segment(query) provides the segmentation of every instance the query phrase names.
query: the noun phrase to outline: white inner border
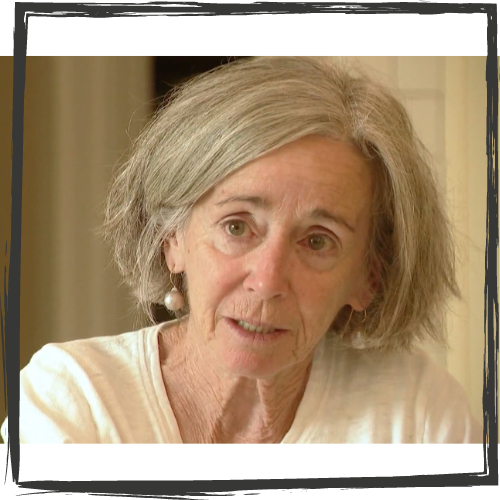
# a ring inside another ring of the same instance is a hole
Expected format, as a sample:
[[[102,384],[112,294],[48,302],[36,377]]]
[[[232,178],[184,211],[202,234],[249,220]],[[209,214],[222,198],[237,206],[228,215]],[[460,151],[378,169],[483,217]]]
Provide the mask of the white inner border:
[[[27,55],[175,55],[190,56],[226,54],[229,50],[232,55],[322,55],[367,56],[377,55],[394,56],[414,55],[431,56],[448,55],[473,56],[486,55],[487,47],[486,28],[487,14],[442,14],[438,15],[392,14],[363,15],[325,13],[321,14],[226,16],[191,16],[187,17],[159,15],[99,19],[90,17],[74,18],[29,16]],[[0,55],[13,55],[14,0],[3,0],[0,4]],[[249,0],[235,0],[234,3],[251,4]],[[108,1],[104,4],[125,3],[115,0]],[[100,2],[89,1],[83,3],[96,4]],[[221,5],[229,0],[218,0]],[[134,4],[148,4],[143,1]],[[79,0],[69,0],[70,4]]]
[[[77,18],[29,17],[27,55],[84,55],[88,56],[113,55],[169,55],[192,56],[225,54],[229,51],[234,55],[329,56],[333,55],[356,56],[384,55],[389,56],[436,56],[451,55],[470,56],[487,55],[487,14],[451,14],[441,15],[393,14],[359,15],[336,13],[294,15],[296,14],[236,16],[194,16],[186,17],[158,15],[149,17],[89,18]]]
[[[174,445],[21,445],[20,450],[21,461],[20,480],[56,480],[75,481],[98,480],[194,480],[264,479],[399,476],[412,475],[483,472],[483,445],[271,445]]]

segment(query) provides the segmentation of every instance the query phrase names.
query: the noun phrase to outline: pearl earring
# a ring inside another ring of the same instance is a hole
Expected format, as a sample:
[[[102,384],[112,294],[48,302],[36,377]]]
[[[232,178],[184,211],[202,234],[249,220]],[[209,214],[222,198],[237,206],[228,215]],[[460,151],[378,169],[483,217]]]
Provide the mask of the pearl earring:
[[[173,312],[175,312],[183,308],[185,304],[184,298],[182,294],[176,287],[172,280],[172,274],[170,274],[170,282],[172,285],[172,289],[166,293],[164,300],[164,304],[167,309]]]

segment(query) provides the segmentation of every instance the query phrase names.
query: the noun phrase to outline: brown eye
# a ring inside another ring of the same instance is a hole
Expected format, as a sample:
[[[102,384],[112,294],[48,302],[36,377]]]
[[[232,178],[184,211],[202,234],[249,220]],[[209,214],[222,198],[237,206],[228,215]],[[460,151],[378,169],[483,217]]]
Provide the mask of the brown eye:
[[[243,221],[239,221],[235,220],[237,221],[232,221],[228,222],[226,226],[226,230],[230,235],[235,236],[241,236],[245,233],[246,225]]]

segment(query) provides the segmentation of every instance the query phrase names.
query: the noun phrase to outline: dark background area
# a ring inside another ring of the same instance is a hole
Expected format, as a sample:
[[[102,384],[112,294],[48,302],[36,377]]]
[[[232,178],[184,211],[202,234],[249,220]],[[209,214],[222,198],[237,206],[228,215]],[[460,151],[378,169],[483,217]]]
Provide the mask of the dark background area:
[[[157,105],[161,104],[165,95],[169,92],[176,86],[197,75],[208,71],[214,68],[228,63],[237,59],[241,59],[246,57],[234,56],[164,56],[160,57],[155,57],[154,65],[155,79],[155,94]]]

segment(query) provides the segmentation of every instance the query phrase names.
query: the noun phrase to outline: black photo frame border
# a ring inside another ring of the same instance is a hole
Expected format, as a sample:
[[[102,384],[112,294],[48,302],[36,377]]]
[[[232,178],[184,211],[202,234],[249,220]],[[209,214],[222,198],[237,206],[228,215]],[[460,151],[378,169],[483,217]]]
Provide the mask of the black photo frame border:
[[[185,2],[171,3],[111,4],[33,3],[15,2],[13,115],[12,128],[12,197],[10,259],[9,272],[4,274],[5,327],[2,317],[1,332],[4,372],[7,385],[6,396],[10,401],[8,429],[9,436],[7,452],[10,457],[12,476],[18,487],[33,490],[60,492],[160,497],[202,495],[240,491],[343,488],[378,488],[498,485],[498,411],[495,400],[497,396],[498,323],[497,268],[498,229],[498,118],[497,4],[419,3],[298,3],[272,2],[245,4],[228,4]],[[381,14],[408,14],[435,15],[451,13],[465,14],[482,13],[487,16],[487,59],[485,71],[487,87],[487,128],[486,147],[488,159],[487,178],[487,196],[484,305],[485,345],[483,398],[484,456],[484,468],[482,472],[394,477],[369,477],[250,480],[182,481],[35,481],[19,482],[20,455],[19,436],[20,274],[24,95],[26,70],[26,56],[29,18],[38,16],[77,17],[109,17],[159,15],[191,16],[285,14],[304,14],[308,13]]]

